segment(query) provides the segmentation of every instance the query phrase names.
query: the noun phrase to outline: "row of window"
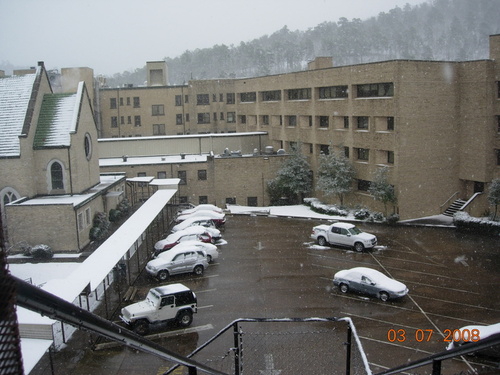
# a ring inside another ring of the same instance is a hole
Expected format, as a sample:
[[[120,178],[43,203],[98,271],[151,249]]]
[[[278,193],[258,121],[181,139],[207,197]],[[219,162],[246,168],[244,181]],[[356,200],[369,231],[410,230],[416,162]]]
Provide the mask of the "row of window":
[[[288,100],[310,100],[312,97],[312,88],[298,88],[296,89],[274,90],[255,92],[243,92],[237,94],[241,103],[256,102],[259,95],[261,102],[282,101],[282,90]],[[375,97],[390,97],[394,96],[394,87],[393,83],[387,82],[385,83],[376,83],[355,85],[356,89],[356,97],[360,98]],[[336,86],[316,87],[318,99],[341,99],[348,98],[349,92],[347,85],[340,85]],[[119,98],[110,98],[110,109],[116,109],[118,106],[131,105],[135,108],[140,108],[140,97],[121,97]],[[210,105],[210,94],[196,94],[196,105]],[[226,93],[226,104],[236,104],[236,93]],[[153,115],[164,115],[163,105],[153,105]],[[224,94],[212,94],[212,102],[224,102]],[[175,106],[183,106],[182,95],[175,95]],[[189,103],[189,95],[184,95],[184,103]]]

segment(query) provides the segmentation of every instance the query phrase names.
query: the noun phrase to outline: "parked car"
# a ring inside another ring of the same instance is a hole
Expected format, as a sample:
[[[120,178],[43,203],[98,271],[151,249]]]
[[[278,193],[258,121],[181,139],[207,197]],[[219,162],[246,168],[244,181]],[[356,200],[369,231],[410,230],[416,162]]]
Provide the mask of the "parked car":
[[[210,218],[215,224],[217,228],[225,224],[226,220],[225,214],[207,210],[201,210],[188,214],[182,214],[178,216],[177,215],[176,222],[181,222],[187,219],[199,217],[206,217]]]
[[[196,275],[202,275],[208,266],[208,261],[206,253],[202,250],[198,250],[181,248],[177,250],[171,250],[164,252],[162,256],[153,259],[148,262],[146,266],[146,270],[148,274],[156,278],[160,281],[165,281],[172,275],[188,273],[193,273]]]
[[[495,334],[500,334],[500,323],[495,324],[487,325],[468,325],[453,331],[449,330],[445,334],[449,334],[449,336],[444,338],[450,341],[447,347],[448,350],[485,339]],[[473,353],[474,355],[488,357],[496,359],[500,359],[500,345],[496,345]]]
[[[313,239],[321,246],[332,245],[337,245],[350,247],[359,252],[363,251],[366,248],[373,248],[377,243],[377,238],[375,235],[362,231],[353,224],[340,222],[337,222],[330,225],[323,224],[313,227],[311,237]]]
[[[338,287],[342,293],[346,293],[349,291],[375,296],[385,302],[389,299],[399,298],[405,296],[409,291],[406,285],[389,277],[378,271],[367,267],[355,267],[355,268],[338,271],[334,276],[333,284]]]
[[[193,314],[197,312],[197,298],[194,292],[193,292],[183,284],[177,283],[164,286],[160,286],[150,289],[145,300],[130,305],[122,308],[120,318],[126,325],[137,333],[143,335],[149,333],[150,327],[155,324],[162,322],[174,321],[179,325],[183,327],[189,326],[193,320]]]
[[[218,259],[219,253],[216,246],[210,243],[206,243],[195,240],[191,240],[189,241],[185,241],[180,243],[176,245],[170,250],[163,251],[158,254],[157,257],[167,256],[166,252],[167,253],[172,250],[185,249],[201,250],[205,252],[207,257],[208,263],[210,263]]]
[[[191,214],[198,211],[202,210],[215,211],[213,212],[223,213],[222,209],[214,205],[210,204],[201,204],[197,206],[195,206],[195,207],[183,210],[180,214],[184,215]]]
[[[189,241],[196,240],[201,242],[210,243],[213,241],[212,236],[209,231],[205,227],[197,226],[193,226],[173,233],[169,235],[165,238],[155,243],[154,248],[154,254],[156,255],[160,252],[168,250],[181,243],[185,241]]]
[[[201,217],[193,217],[185,220],[176,225],[172,227],[172,232],[174,232],[185,229],[188,227],[193,226],[201,226],[209,228],[216,228],[216,226],[212,219],[209,217],[203,216],[199,216]]]

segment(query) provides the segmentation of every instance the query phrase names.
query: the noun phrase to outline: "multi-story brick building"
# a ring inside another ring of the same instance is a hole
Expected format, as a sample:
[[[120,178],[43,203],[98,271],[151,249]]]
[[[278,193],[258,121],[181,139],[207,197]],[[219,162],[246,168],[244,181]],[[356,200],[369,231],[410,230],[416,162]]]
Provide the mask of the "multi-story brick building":
[[[318,155],[331,149],[342,152],[352,161],[357,175],[353,193],[349,194],[345,202],[351,205],[364,205],[377,209],[382,208],[368,193],[368,187],[379,167],[385,165],[390,167],[389,182],[394,185],[398,200],[397,209],[402,219],[439,214],[456,198],[473,199],[467,209],[478,216],[488,209],[485,194],[474,195],[486,190],[492,179],[500,177],[500,65],[500,35],[490,36],[490,59],[459,62],[397,60],[347,66],[333,67],[330,59],[321,58],[311,63],[306,71],[268,76],[236,79],[192,80],[186,86],[168,86],[165,79],[159,86],[148,81],[148,86],[100,90],[102,137],[122,137],[262,131],[268,133],[269,145],[286,149],[300,142],[315,172],[318,168]],[[167,69],[153,62],[147,71]],[[167,74],[156,74],[164,78]]]

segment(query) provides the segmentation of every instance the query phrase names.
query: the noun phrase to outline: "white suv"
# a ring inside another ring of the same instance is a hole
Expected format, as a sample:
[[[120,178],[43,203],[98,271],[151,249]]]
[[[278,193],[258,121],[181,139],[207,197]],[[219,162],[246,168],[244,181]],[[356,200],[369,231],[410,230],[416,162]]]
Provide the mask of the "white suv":
[[[197,298],[194,292],[182,284],[178,283],[150,289],[146,299],[123,308],[121,311],[120,319],[130,328],[139,334],[144,335],[148,333],[151,325],[163,322],[173,321],[177,322],[180,326],[187,327],[192,323],[193,318],[193,314],[197,312]]]
[[[168,279],[170,275],[189,273],[193,273],[197,275],[202,275],[204,271],[208,266],[208,261],[206,253],[202,250],[181,248],[182,249],[172,249],[166,252],[160,257],[153,259],[146,264],[146,272],[161,281],[164,281]]]

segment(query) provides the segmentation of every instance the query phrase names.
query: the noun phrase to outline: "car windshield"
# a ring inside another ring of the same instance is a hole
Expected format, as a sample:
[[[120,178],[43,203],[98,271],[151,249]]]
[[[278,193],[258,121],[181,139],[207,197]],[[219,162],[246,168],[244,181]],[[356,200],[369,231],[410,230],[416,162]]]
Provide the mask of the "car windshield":
[[[359,228],[355,227],[348,229],[349,233],[352,235],[356,235],[362,233],[362,232]]]
[[[153,290],[150,290],[150,291],[147,296],[146,299],[152,306],[156,306],[159,300],[160,300],[160,296]]]

